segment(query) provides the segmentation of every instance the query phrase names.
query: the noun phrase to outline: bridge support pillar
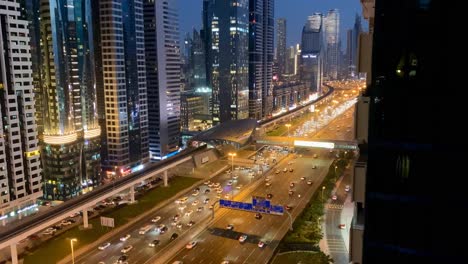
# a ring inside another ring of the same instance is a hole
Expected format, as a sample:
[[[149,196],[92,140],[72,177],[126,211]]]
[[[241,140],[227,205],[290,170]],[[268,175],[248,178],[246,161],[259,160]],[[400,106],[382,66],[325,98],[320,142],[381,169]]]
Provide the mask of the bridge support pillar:
[[[167,187],[168,185],[168,178],[167,171],[168,170],[164,171],[163,176],[164,187]]]
[[[89,228],[88,219],[88,213],[87,209],[84,209],[83,212],[83,226],[85,229]]]
[[[135,203],[135,193],[134,186],[131,186],[130,189],[129,193],[130,195],[130,203]]]
[[[11,255],[12,264],[18,264],[18,260],[17,247],[16,243],[14,243],[10,245]]]

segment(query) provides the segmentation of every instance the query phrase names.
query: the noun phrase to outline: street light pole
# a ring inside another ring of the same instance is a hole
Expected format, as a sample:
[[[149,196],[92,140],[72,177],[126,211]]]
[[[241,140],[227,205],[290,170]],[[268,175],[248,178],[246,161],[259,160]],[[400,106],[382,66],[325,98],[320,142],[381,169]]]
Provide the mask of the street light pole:
[[[291,126],[291,124],[286,124],[285,126],[287,127],[288,131],[288,137],[290,137],[290,130],[289,130]]]
[[[325,186],[322,186],[321,199],[323,202],[323,192],[325,188]]]
[[[74,264],[75,263],[74,254],[73,242],[77,242],[77,239],[76,238],[72,238],[71,240],[70,238],[71,253],[72,260],[72,264]]]

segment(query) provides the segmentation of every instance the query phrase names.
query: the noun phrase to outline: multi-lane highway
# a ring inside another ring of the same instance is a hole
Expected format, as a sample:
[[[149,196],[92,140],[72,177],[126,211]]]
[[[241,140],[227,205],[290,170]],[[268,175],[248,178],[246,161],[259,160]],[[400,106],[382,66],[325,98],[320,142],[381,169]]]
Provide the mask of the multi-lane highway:
[[[220,184],[220,194],[217,193],[216,187],[212,186],[211,188],[206,185],[200,186],[197,196],[195,190],[186,194],[187,201],[183,203],[172,203],[164,207],[151,217],[138,222],[125,230],[117,234],[107,241],[111,245],[103,250],[96,248],[89,251],[75,259],[75,263],[115,263],[124,254],[120,251],[127,246],[134,247],[126,254],[130,263],[144,263],[152,257],[171,247],[174,242],[170,237],[175,233],[179,236],[178,240],[185,235],[189,235],[197,230],[205,219],[210,219],[212,212],[209,207],[217,198],[231,198],[231,194],[235,196],[240,193],[259,177],[256,172],[262,166],[263,171],[267,170],[270,166],[256,164],[251,171],[247,169],[237,169],[231,174],[224,173],[211,179],[211,182]],[[261,151],[265,163],[273,164],[272,157],[280,159],[287,153],[276,151],[273,153],[262,150]],[[152,227],[146,234],[139,234],[140,228],[149,225]],[[156,228],[161,224],[165,225],[169,229],[162,233]],[[159,240],[158,244],[153,247],[148,245],[155,240]],[[155,223],[151,222],[152,218],[158,217],[162,218]],[[131,236],[126,240],[122,242],[120,239],[128,234]],[[179,221],[173,221],[174,216],[179,215]],[[190,221],[194,221],[194,225],[188,226]],[[208,203],[203,203],[207,198],[210,199]],[[228,185],[230,180],[233,185]],[[208,188],[210,191],[205,193]],[[203,225],[201,229],[206,228]],[[257,176],[252,177],[252,174]]]
[[[256,219],[254,213],[224,209],[216,213],[220,215],[209,228],[193,239],[198,243],[193,249],[182,248],[168,263],[179,261],[186,263],[221,263],[225,261],[232,263],[266,263],[271,256],[275,248],[284,235],[290,223],[288,216],[263,215],[262,219]],[[281,173],[270,172],[262,180],[266,183],[265,178],[269,178],[271,183],[270,188],[263,184],[253,191],[251,195],[265,196],[269,193],[273,195],[271,200],[272,204],[283,204],[291,207],[290,212],[294,218],[302,211],[299,205],[303,205],[309,200],[310,196],[317,188],[327,172],[333,156],[327,151],[314,151],[300,150],[297,159],[291,155],[277,166]],[[241,244],[238,239],[243,234],[247,235],[247,240]],[[267,244],[262,249],[258,245],[259,240]],[[293,172],[283,172],[284,168],[293,168]],[[229,224],[234,226],[233,230],[226,229]],[[315,152],[319,156],[316,160],[312,156]],[[243,201],[250,201],[252,197],[246,197]],[[306,180],[312,180],[313,184],[308,185]],[[289,195],[289,190],[293,190],[295,194]],[[294,187],[290,187],[290,182],[294,182]],[[313,165],[317,165],[317,169],[312,169]],[[300,179],[305,176],[305,180]]]

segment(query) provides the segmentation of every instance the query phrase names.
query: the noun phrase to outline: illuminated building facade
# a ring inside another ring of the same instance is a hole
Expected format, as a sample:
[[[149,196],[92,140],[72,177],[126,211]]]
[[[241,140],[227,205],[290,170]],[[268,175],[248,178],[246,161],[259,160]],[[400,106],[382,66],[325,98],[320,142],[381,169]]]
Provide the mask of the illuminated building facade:
[[[325,74],[328,78],[328,80],[336,80],[338,77],[339,64],[340,58],[339,39],[340,15],[338,9],[330,9],[324,19],[325,36],[326,52],[325,70]]]
[[[303,28],[302,34],[302,38],[300,62],[301,63],[300,70],[301,80],[306,83],[306,84],[312,92],[319,92],[321,87],[323,72],[323,32],[322,14],[316,13],[313,15],[308,17],[308,20]]]
[[[224,1],[204,0],[203,20],[206,40],[207,62],[207,71],[208,85],[212,90],[212,112],[213,124],[217,124],[224,121],[248,118],[249,114],[249,0],[230,0]]]
[[[96,94],[96,81],[94,73],[93,33],[91,19],[91,9],[89,1],[77,0],[41,0],[39,12],[33,14],[38,15],[39,19],[33,18],[33,27],[31,27],[31,35],[40,36],[37,40],[33,39],[31,43],[34,59],[40,66],[35,68],[36,100],[38,107],[37,121],[40,125],[39,130],[42,147],[42,155],[44,179],[44,197],[50,199],[64,200],[79,194],[84,187],[100,184],[100,138],[101,132],[97,119]]]
[[[35,114],[33,82],[31,56],[29,42],[28,21],[21,19],[19,3],[15,1],[0,0],[0,7],[0,52],[0,208],[1,216],[15,208],[34,201],[43,195],[40,161],[40,154]]]
[[[144,39],[143,18],[143,0],[99,0],[101,50],[105,98],[106,131],[107,143],[106,149],[107,155],[102,164],[107,178],[119,177],[127,175],[135,168],[149,161],[148,134],[148,119],[147,92]]]
[[[146,60],[146,69],[148,98],[149,148],[151,160],[158,160],[162,159],[170,153],[178,150],[180,145],[180,119],[181,111],[180,106],[181,74],[180,59],[179,30],[178,13],[175,0],[145,0],[144,5],[144,44]]]

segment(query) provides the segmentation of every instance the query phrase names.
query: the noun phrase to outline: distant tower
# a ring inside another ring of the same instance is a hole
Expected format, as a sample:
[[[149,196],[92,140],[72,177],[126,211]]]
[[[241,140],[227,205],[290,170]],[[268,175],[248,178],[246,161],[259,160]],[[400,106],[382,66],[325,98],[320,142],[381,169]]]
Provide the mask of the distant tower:
[[[323,46],[323,36],[322,13],[316,13],[309,17],[302,31],[302,38],[300,68],[300,78],[312,92],[320,92],[323,73],[323,53],[324,55]]]
[[[324,19],[325,33],[326,52],[325,69],[325,74],[330,80],[334,80],[338,78],[339,60],[340,55],[339,44],[340,43],[339,36],[340,17],[338,9],[333,9],[328,11],[328,13]]]
[[[278,18],[280,19],[277,19],[277,39],[276,58],[278,65],[279,72],[278,76],[281,80],[281,75],[286,74],[287,61],[288,53],[287,55],[286,36],[286,19],[282,18]]]

